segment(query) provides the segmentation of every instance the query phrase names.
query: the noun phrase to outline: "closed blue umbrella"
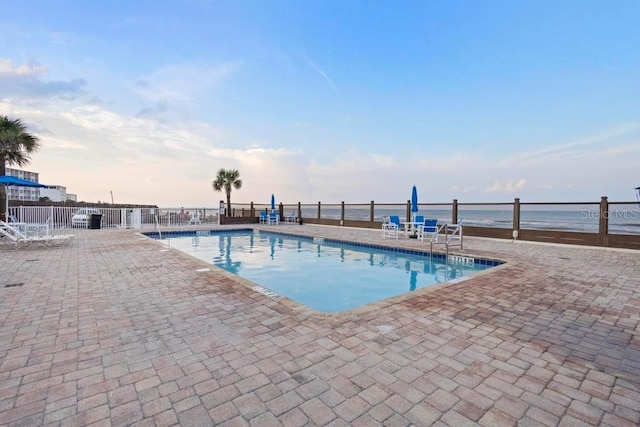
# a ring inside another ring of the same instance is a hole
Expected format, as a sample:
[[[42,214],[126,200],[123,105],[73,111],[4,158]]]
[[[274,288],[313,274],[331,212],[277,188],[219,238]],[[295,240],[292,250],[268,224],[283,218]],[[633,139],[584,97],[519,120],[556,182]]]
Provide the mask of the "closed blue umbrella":
[[[635,188],[636,192],[636,196],[639,203],[639,208],[640,206],[640,186]]]
[[[418,201],[417,190],[415,184],[412,189],[411,204],[411,212],[414,213],[414,218],[416,213],[419,211]]]
[[[412,189],[411,202],[411,211],[413,214],[413,222],[415,223],[416,219],[416,215],[415,215],[419,210],[418,201],[417,190],[415,184]],[[417,238],[417,231],[415,227],[416,226],[413,226],[414,230],[414,234],[410,237],[414,238]]]
[[[275,198],[273,194],[272,193],[271,200],[271,210],[275,210]]]
[[[418,272],[413,270],[410,273],[410,291],[415,291],[417,286],[417,276]]]
[[[411,264],[409,261],[405,261],[405,268],[410,274],[410,291],[415,291],[417,286],[417,276],[418,272],[416,270],[412,269]]]

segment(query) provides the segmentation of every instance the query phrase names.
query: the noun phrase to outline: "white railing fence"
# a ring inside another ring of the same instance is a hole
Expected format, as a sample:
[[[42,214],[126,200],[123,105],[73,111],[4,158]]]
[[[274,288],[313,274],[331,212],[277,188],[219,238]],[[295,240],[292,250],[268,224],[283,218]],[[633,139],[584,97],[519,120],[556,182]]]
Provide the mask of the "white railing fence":
[[[48,224],[50,229],[60,229],[87,228],[91,226],[91,222],[74,220],[74,215],[80,209],[90,208],[99,210],[101,214],[100,228],[161,228],[212,224],[218,224],[218,210],[211,208],[106,208],[98,206],[77,207],[47,206],[19,206],[9,208],[9,215],[14,217],[18,222],[32,224]]]

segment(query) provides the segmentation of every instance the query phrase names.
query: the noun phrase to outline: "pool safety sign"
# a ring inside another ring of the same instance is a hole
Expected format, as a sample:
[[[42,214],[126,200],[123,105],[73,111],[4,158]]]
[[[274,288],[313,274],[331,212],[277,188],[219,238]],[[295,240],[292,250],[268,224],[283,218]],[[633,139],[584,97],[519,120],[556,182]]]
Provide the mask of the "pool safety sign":
[[[277,299],[281,297],[278,293],[275,292],[261,286],[254,286],[252,289],[255,291],[260,293],[268,297],[273,299]]]
[[[473,266],[475,262],[475,259],[471,257],[460,256],[456,255],[449,255],[447,261],[450,264],[462,265],[469,266]]]

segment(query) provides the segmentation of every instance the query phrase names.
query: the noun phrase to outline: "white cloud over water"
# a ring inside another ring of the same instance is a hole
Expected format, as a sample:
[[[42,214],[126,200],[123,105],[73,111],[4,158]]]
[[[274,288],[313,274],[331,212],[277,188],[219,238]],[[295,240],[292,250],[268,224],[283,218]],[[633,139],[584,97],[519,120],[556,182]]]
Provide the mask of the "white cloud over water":
[[[515,197],[530,201],[597,200],[602,195],[621,200],[633,198],[632,188],[639,185],[637,172],[640,168],[640,124],[630,122],[535,149],[528,148],[489,152],[426,143],[413,147],[390,143],[381,145],[370,143],[353,134],[345,145],[332,143],[330,149],[324,149],[322,140],[311,145],[278,131],[266,135],[251,123],[244,128],[173,116],[176,103],[196,111],[206,94],[225,84],[244,63],[231,61],[218,66],[198,65],[166,65],[142,77],[131,96],[141,96],[149,105],[124,108],[114,102],[95,102],[106,94],[88,91],[86,83],[74,83],[74,79],[50,82],[48,67],[35,61],[17,66],[3,58],[0,62],[0,89],[13,85],[20,88],[0,92],[0,113],[22,118],[42,140],[42,147],[26,169],[40,172],[41,182],[66,186],[69,191],[88,201],[107,200],[112,190],[117,202],[158,204],[164,206],[214,206],[223,195],[212,190],[210,184],[219,168],[239,169],[245,186],[234,192],[234,201],[267,203],[272,192],[281,202],[326,203],[367,203],[372,200],[381,203],[406,203],[412,185],[417,185],[421,203],[448,202],[456,197],[460,202],[508,201]],[[320,116],[310,127],[307,121],[286,118],[286,124],[297,123],[296,129],[313,128],[314,133],[328,130]],[[342,123],[345,116],[337,113]]]
[[[485,188],[485,191],[491,193],[513,193],[520,190],[524,188],[527,182],[523,177],[517,181],[510,180],[505,183],[501,183],[497,181],[492,184],[492,185]]]

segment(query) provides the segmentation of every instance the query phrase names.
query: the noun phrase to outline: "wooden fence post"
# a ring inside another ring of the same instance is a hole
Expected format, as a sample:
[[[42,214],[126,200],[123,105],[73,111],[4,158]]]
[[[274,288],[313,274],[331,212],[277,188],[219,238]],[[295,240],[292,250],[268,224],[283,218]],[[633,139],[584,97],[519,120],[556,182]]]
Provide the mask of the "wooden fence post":
[[[374,201],[371,201],[370,210],[370,221],[373,222],[374,220]]]
[[[321,216],[321,203],[319,200],[318,204],[317,215],[317,219],[320,220]]]
[[[407,222],[411,221],[411,201],[409,200],[407,200],[406,215],[406,220]]]
[[[520,201],[519,197],[514,199],[513,212],[513,230],[518,232],[519,234],[520,228]]]
[[[344,225],[345,215],[345,203],[343,200],[341,203],[341,217],[340,224],[341,226]]]
[[[608,198],[602,195],[600,204],[599,221],[598,246],[609,246],[608,224],[609,222]]]
[[[298,222],[301,223],[302,223],[302,217],[301,206],[301,202],[298,202]]]
[[[458,222],[458,201],[457,199],[453,199],[452,208],[452,222],[453,224],[457,224]]]

